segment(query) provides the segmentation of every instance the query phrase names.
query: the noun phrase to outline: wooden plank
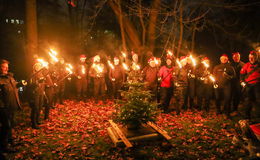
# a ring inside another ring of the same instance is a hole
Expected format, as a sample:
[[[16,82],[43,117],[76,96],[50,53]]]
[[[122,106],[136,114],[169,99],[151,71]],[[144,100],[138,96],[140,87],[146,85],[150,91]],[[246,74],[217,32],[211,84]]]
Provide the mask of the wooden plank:
[[[120,138],[116,131],[113,127],[110,127],[111,131],[113,132],[115,137],[119,140]]]
[[[171,138],[167,133],[167,132],[158,127],[157,125],[151,122],[147,122],[148,126],[149,125],[164,137],[168,140],[172,139]]]
[[[108,127],[107,130],[110,137],[115,146],[116,146],[118,142],[118,138],[116,137],[114,132],[113,131],[111,127]]]
[[[158,133],[151,133],[153,134],[142,135],[129,138],[128,139],[128,140],[133,142],[134,141],[135,142],[140,141],[151,140],[159,138],[161,138]],[[119,140],[118,143],[122,142],[123,141]]]
[[[132,147],[133,146],[130,142],[122,132],[117,125],[118,124],[116,124],[111,120],[109,120],[109,122],[111,125],[115,130],[118,135],[124,143],[125,143],[126,147]]]

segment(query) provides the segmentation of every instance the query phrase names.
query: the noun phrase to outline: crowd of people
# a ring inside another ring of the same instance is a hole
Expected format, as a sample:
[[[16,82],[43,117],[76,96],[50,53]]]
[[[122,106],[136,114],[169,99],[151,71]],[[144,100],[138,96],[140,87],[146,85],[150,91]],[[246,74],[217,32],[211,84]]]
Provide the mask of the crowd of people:
[[[215,101],[216,114],[223,114],[229,119],[232,112],[237,112],[239,104],[243,104],[245,119],[250,119],[252,110],[256,113],[254,118],[260,118],[260,71],[258,55],[256,51],[251,51],[249,55],[249,62],[245,63],[241,62],[239,52],[233,53],[231,60],[226,54],[220,55],[220,64],[212,67],[210,59],[206,57],[193,58],[191,54],[177,58],[170,54],[164,57],[165,62],[161,63],[161,59],[151,56],[146,64],[142,68],[136,53],[132,53],[132,60],[119,56],[114,57],[112,62],[106,59],[106,64],[98,54],[88,61],[86,55],[80,55],[78,63],[76,63],[73,72],[71,67],[62,58],[56,61],[45,62],[41,59],[36,59],[32,69],[32,74],[27,83],[27,88],[30,96],[28,100],[31,111],[31,125],[33,129],[38,129],[41,122],[40,117],[41,111],[44,110],[44,120],[49,119],[49,115],[50,109],[54,108],[56,104],[63,104],[67,79],[73,78],[75,83],[68,84],[75,84],[76,93],[74,97],[78,100],[85,100],[92,97],[97,101],[109,98],[114,99],[121,99],[120,90],[124,89],[124,83],[141,82],[145,82],[145,88],[153,94],[153,101],[158,102],[158,107],[165,112],[170,112],[173,108],[178,115],[182,110],[205,110],[207,113],[212,107],[211,102]],[[9,145],[12,144],[12,131],[15,111],[21,108],[17,88],[22,85],[25,85],[24,81],[19,83],[14,80],[13,76],[8,70],[9,61],[5,60],[1,60],[0,81],[0,123],[1,129],[0,142],[0,149],[3,151],[10,151]]]

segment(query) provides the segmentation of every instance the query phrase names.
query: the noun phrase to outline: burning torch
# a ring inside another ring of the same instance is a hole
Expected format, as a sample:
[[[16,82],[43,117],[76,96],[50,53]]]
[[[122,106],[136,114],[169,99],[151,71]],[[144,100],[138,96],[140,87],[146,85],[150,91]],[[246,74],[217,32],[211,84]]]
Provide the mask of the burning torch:
[[[115,67],[114,66],[110,61],[109,59],[107,62],[110,68],[114,70]]]
[[[123,58],[126,59],[127,55],[125,52],[121,51]]]
[[[66,64],[66,67],[65,68],[67,72],[68,72],[66,76],[65,76],[56,83],[58,84],[64,80],[72,74],[73,74],[72,68],[73,70],[73,68],[71,64]]]
[[[42,67],[42,68],[35,72],[28,78],[27,78],[26,82],[27,81],[31,79],[36,75],[42,71],[46,68],[48,67],[48,62],[47,62],[42,59],[37,59],[37,61]]]
[[[122,63],[123,67],[126,71],[129,71],[130,70],[127,64],[126,63]]]
[[[51,49],[50,48],[49,55],[55,63],[59,61],[59,59],[57,57],[57,52],[55,50]]]
[[[178,63],[179,68],[182,68],[182,66],[178,58],[176,60],[177,65]]]
[[[213,75],[210,75],[209,77],[210,79],[213,83],[213,85],[215,89],[218,88],[218,84],[217,84],[215,79]]]
[[[192,55],[190,55],[189,58],[190,58],[192,62],[194,67],[196,66],[196,62]]]

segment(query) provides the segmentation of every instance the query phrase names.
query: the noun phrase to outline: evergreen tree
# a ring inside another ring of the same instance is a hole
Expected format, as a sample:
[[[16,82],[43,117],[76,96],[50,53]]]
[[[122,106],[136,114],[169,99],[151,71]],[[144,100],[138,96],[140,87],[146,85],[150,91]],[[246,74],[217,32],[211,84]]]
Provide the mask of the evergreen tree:
[[[129,126],[135,126],[136,128],[140,127],[141,124],[150,121],[155,121],[159,112],[158,112],[156,103],[151,102],[152,95],[149,91],[145,89],[144,84],[144,83],[136,81],[134,82],[129,82],[125,84],[129,89],[125,91],[121,91],[122,96],[123,98],[122,100],[118,100],[117,103],[116,121],[120,122],[124,125]]]

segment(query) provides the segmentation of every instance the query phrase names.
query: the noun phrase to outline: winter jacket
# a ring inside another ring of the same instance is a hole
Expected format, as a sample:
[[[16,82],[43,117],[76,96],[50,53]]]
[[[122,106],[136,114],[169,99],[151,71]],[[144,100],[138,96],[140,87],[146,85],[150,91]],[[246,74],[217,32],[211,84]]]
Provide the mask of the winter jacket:
[[[226,64],[220,64],[214,67],[213,72],[213,74],[219,87],[221,88],[227,85],[231,85],[232,80],[236,75],[234,68],[228,63],[224,63]]]
[[[246,82],[250,84],[255,84],[260,82],[260,69],[259,62],[254,64],[252,64],[249,62],[247,63],[243,66],[243,67],[240,72],[241,76],[241,80]],[[253,69],[254,71],[251,74],[251,72]]]
[[[19,99],[17,86],[18,84],[13,77],[13,74],[11,73],[9,73],[5,75],[1,74],[0,77],[0,108],[4,108],[14,110],[21,108],[20,100]]]
[[[159,77],[161,78],[161,87],[165,87],[170,88],[168,87],[173,87],[173,74],[172,74],[174,69],[173,67],[169,68],[165,66],[162,66],[159,71],[158,76]]]
[[[124,82],[125,80],[125,72],[121,65],[116,65],[115,64],[114,69],[110,69],[109,74],[109,78],[112,82],[112,79],[115,79],[116,82]]]
[[[146,82],[148,87],[156,86],[157,84],[157,79],[158,79],[157,77],[158,71],[157,67],[153,67],[147,66],[143,69],[142,73],[144,77],[144,82]]]

